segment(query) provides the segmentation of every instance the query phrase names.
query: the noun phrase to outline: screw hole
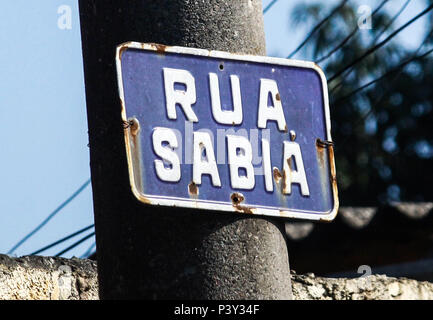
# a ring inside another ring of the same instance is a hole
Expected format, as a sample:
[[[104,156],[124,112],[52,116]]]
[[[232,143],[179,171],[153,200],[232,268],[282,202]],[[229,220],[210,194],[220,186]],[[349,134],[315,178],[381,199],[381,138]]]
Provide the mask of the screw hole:
[[[221,63],[219,65],[219,70],[222,71],[224,70],[224,65],[225,64]]]
[[[231,196],[231,200],[233,205],[237,206],[238,205],[245,200],[244,199],[244,198],[242,194],[238,193],[233,193]]]

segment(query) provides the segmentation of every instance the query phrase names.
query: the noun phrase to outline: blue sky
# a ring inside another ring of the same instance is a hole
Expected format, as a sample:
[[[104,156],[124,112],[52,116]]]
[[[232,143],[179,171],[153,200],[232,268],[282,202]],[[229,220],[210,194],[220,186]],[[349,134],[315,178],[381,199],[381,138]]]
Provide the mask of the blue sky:
[[[17,0],[2,0],[0,6],[0,71],[0,139],[0,253],[6,253],[24,236],[33,229],[90,177],[88,141],[78,10],[77,0],[45,0],[39,1]],[[16,250],[13,255],[26,255],[79,229],[93,223],[93,209],[90,185],[35,235]],[[294,32],[289,15],[291,9],[299,0],[280,0],[265,14],[265,27],[268,55],[285,57],[305,36],[307,29]],[[399,36],[398,40],[410,47],[416,47],[424,35],[422,25],[426,21],[419,21]],[[58,8],[63,5],[70,6],[72,15],[71,29],[59,29],[58,24]],[[414,0],[395,25],[401,25],[425,7],[425,1]],[[63,256],[81,256],[95,242],[92,238]],[[79,237],[43,253],[43,255],[54,255],[78,239]],[[395,0],[386,5],[389,12],[396,12],[405,1]],[[371,5],[373,9],[380,2],[376,0],[355,1],[355,3]],[[305,59],[300,51],[296,58]],[[272,0],[263,0],[264,7]],[[333,0],[328,3],[332,5],[339,1]]]

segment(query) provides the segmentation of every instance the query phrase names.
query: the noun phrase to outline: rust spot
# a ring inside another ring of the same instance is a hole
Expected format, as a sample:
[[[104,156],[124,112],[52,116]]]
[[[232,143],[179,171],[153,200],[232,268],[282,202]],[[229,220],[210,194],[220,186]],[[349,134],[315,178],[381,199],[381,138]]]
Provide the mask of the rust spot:
[[[141,149],[139,136],[138,121],[134,123],[133,119],[127,120],[129,121],[124,121],[126,149],[127,149],[128,165],[130,181],[130,184],[134,194],[140,201],[146,204],[151,204],[151,202],[141,193],[143,189],[141,177],[142,168],[141,161]],[[133,130],[130,128],[135,127],[134,134],[132,134]]]
[[[320,217],[319,222],[325,223],[329,223],[332,222],[332,221],[322,218],[321,219]]]
[[[286,191],[287,186],[286,181],[286,172],[283,168],[282,173],[282,188],[283,194],[287,194],[287,189]],[[290,163],[288,160],[289,165],[290,167]]]
[[[276,100],[279,101],[281,100],[280,94],[278,93],[276,93]]]
[[[331,170],[331,181],[335,200],[339,199],[338,198],[337,180],[336,175],[336,170],[334,156],[334,150],[332,145],[331,144],[328,148],[329,152],[329,159]]]
[[[237,205],[243,202],[245,198],[244,197],[242,194],[238,193],[232,193],[231,196],[231,200],[233,204],[233,205]]]
[[[291,192],[292,172],[293,166],[292,157],[291,157],[286,160],[288,167],[288,171],[287,171],[283,169],[282,172],[282,176],[283,181],[282,186],[282,193],[287,195],[288,193],[290,196]],[[288,182],[289,184],[286,183]]]
[[[156,51],[160,54],[164,54],[165,53],[167,48],[168,48],[168,46],[161,44],[155,43],[151,43],[152,46],[155,47]]]
[[[254,214],[253,208],[251,208],[244,206],[236,205],[238,206],[234,206],[236,210],[236,211],[248,214]]]
[[[274,167],[273,169],[273,173],[274,181],[275,179],[276,183],[280,183],[279,182],[282,178],[282,174],[280,172],[278,168]]]
[[[294,130],[290,130],[290,137],[291,141],[295,141],[296,137],[296,132]]]
[[[151,205],[151,201],[145,197],[141,195],[140,194],[139,200],[144,203],[150,205]]]
[[[134,137],[137,136],[140,129],[140,126],[138,120],[135,118],[131,118],[133,119],[128,120],[126,129],[129,128],[132,136]]]
[[[191,182],[188,186],[188,188],[189,194],[193,196],[197,196],[199,194],[199,190],[197,185],[192,181]]]
[[[119,59],[121,60],[123,52],[127,50],[128,48],[128,46],[124,45],[122,45],[119,50]]]
[[[338,193],[337,184],[336,171],[334,155],[334,144],[330,141],[324,141],[320,139],[316,139],[316,148],[321,166],[324,171],[325,167],[325,153],[328,149],[328,155],[330,170],[330,180],[333,192],[334,198],[334,202],[335,200],[338,208]],[[329,222],[327,219],[322,221]]]
[[[292,158],[293,157],[291,157],[287,159],[287,163],[290,170],[292,170],[292,160],[291,162]]]
[[[335,144],[331,141],[323,140],[319,138],[317,138],[316,141],[316,147],[320,147],[325,148],[329,146],[333,146]]]
[[[318,155],[319,163],[320,161],[320,166],[322,170],[325,168],[325,159],[326,145],[322,143],[322,140],[318,139],[316,141],[316,150]]]
[[[281,210],[279,210],[279,215],[282,217],[288,217],[288,215],[287,211]]]
[[[130,121],[122,121],[122,125],[123,129],[126,129],[124,130],[128,129],[131,125]]]
[[[253,210],[255,209],[244,206],[241,205],[241,204],[245,199],[243,195],[239,193],[232,193],[231,195],[231,199],[233,206],[238,212],[250,214],[254,214]]]
[[[286,133],[288,132],[288,128],[286,123],[284,130],[285,134]]]
[[[328,151],[328,156],[330,171],[330,180],[334,195],[335,195],[334,198],[338,197],[337,196],[337,189],[336,172],[335,168],[334,155],[333,144],[330,142],[317,139],[316,142],[316,149],[319,161],[320,169],[324,172],[326,164],[325,160],[327,149]]]

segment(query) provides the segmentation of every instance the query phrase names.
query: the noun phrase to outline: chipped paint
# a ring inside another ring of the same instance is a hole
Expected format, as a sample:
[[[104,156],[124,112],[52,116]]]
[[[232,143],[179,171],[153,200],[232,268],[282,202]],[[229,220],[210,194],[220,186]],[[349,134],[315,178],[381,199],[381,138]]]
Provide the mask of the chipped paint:
[[[334,195],[335,201],[338,201],[338,193],[337,182],[336,171],[334,153],[334,149],[333,145],[331,145],[328,147],[329,153],[329,158],[331,173],[331,181]]]
[[[292,182],[292,157],[291,157],[287,159],[287,162],[289,169],[287,174],[285,169],[282,170],[283,174],[283,181],[282,188],[283,194],[290,194],[289,189],[288,191],[288,186],[290,186]]]
[[[239,193],[235,192],[237,193],[232,193],[230,199],[231,197],[231,200],[233,204],[233,205],[237,205],[243,202],[245,199],[243,195],[244,194]]]
[[[280,171],[277,167],[273,167],[273,178],[275,183],[274,187],[275,195],[281,207],[285,207],[289,201],[289,197],[287,197],[284,193],[285,185],[286,187],[285,178],[286,176],[284,170]]]
[[[274,167],[273,170],[273,176],[274,180],[278,185],[283,176],[282,175],[280,171],[277,167]]]
[[[143,186],[141,178],[142,174],[141,151],[141,146],[139,133],[140,129],[139,123],[137,119],[130,119],[126,122],[129,124],[125,129],[125,142],[127,151],[128,165],[130,180],[131,187],[133,191],[135,196],[141,201],[146,204],[151,204],[151,201],[147,197],[143,196]],[[134,134],[132,133],[132,129],[135,125]]]
[[[165,54],[166,50],[170,47],[162,44],[154,43],[150,43],[150,46],[154,47],[157,53],[161,54]]]
[[[119,59],[123,58],[122,57],[123,52],[127,50],[129,48],[127,44],[123,45],[122,44],[118,50]]]
[[[235,192],[237,193],[232,193],[230,198],[232,202],[232,204],[236,211],[238,212],[250,214],[254,214],[254,212],[255,208],[251,208],[246,206],[241,205],[242,202],[244,202],[245,198],[243,194],[239,193]]]
[[[328,156],[328,160],[330,173],[330,177],[329,177],[332,189],[334,202],[334,219],[337,213],[339,205],[337,183],[335,162],[334,155],[334,145],[332,141],[325,141],[320,139],[316,139],[316,144],[317,158],[318,158],[322,182],[324,191],[323,194],[325,195],[327,190],[326,185],[326,179],[328,179],[325,157],[327,152]],[[331,219],[321,218],[320,221],[327,222],[333,221]]]
[[[296,132],[294,130],[290,130],[289,134],[290,132],[290,137],[291,141],[295,141],[296,137]]]
[[[197,185],[197,184],[192,181],[191,181],[189,185],[188,186],[188,191],[189,195],[195,198],[199,195],[199,189]]]
[[[138,120],[136,118],[132,118],[129,122],[131,135],[136,136],[137,136],[140,130],[140,126]]]

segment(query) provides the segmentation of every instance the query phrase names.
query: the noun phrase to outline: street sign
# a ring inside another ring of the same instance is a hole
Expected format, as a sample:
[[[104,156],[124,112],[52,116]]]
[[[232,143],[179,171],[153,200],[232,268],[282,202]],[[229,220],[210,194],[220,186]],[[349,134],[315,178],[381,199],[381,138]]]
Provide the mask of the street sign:
[[[330,121],[326,77],[314,63],[295,60],[234,54],[198,49],[129,42],[118,46],[116,57],[119,91],[122,107],[121,113],[124,125],[126,150],[132,191],[137,198],[146,204],[285,217],[315,220],[331,221],[337,214],[338,202],[333,146],[330,131]]]

